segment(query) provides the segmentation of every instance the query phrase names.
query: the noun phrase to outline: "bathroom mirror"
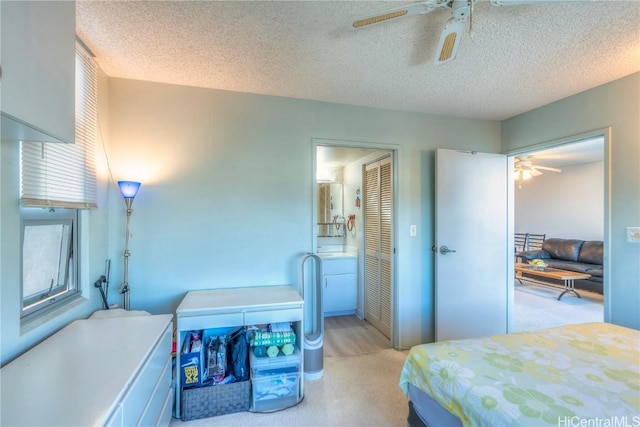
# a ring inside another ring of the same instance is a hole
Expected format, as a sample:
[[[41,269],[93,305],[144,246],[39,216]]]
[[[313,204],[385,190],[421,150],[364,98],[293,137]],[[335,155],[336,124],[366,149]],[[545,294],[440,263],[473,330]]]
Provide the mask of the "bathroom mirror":
[[[342,237],[345,235],[344,230],[343,197],[343,184],[339,182],[318,183],[317,194],[318,224],[318,229],[317,233],[318,237]]]

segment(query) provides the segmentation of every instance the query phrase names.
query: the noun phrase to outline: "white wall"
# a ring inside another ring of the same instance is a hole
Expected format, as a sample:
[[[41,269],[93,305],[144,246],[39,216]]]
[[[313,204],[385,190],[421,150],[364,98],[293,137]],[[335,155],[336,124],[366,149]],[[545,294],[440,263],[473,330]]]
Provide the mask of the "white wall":
[[[115,178],[140,180],[142,185],[133,207],[130,269],[131,307],[158,313],[171,313],[188,290],[199,289],[296,283],[299,255],[313,251],[312,190],[315,180],[312,174],[312,138],[394,144],[398,146],[398,229],[405,230],[422,218],[432,225],[431,186],[423,181],[423,153],[432,153],[436,146],[494,152],[500,149],[500,127],[498,122],[454,118],[160,84],[120,79],[110,79],[109,154]],[[405,347],[433,339],[432,276],[424,274],[423,265],[431,263],[432,229],[425,227],[417,238],[401,232],[397,240],[398,321],[400,326],[396,344]],[[114,230],[123,229],[124,207],[115,203],[110,209],[110,217],[115,219]],[[120,257],[123,235],[111,232],[111,258]]]
[[[610,216],[605,215],[605,263],[609,263],[605,273],[605,321],[633,328],[640,329],[640,317],[637,312],[640,305],[640,244],[626,242],[626,226],[640,226],[640,95],[640,72],[631,75],[517,116],[502,122],[502,136],[503,152],[507,153],[538,145],[546,141],[567,140],[576,135],[591,133],[599,129],[610,128],[611,138],[609,145],[610,170],[605,160],[605,172],[610,175],[610,188],[605,188],[605,202],[610,204]],[[606,238],[610,231],[610,240]]]
[[[515,196],[515,232],[527,233],[546,234],[546,237],[567,238],[586,240],[603,240],[604,208],[604,162],[594,162],[585,164],[566,167],[562,167],[562,173],[545,172],[541,175],[522,182],[520,189],[516,183]]]
[[[362,255],[362,246],[364,235],[363,230],[363,200],[362,169],[362,163],[358,162],[354,162],[345,166],[343,170],[344,198],[344,216],[347,221],[350,215],[355,215],[355,219],[353,227],[351,231],[347,230],[346,245],[357,248],[360,258]],[[357,208],[355,203],[357,190],[360,190],[359,199],[360,197],[360,206]]]

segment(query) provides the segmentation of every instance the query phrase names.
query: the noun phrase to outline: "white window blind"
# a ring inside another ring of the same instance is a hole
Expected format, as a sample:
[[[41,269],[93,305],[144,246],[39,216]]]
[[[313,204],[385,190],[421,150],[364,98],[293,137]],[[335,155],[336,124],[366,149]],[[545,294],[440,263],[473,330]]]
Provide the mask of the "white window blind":
[[[75,124],[75,144],[70,144],[21,141],[21,202],[24,207],[51,207],[84,209],[97,207],[95,157],[95,150],[97,135],[97,65],[80,45],[76,43]]]

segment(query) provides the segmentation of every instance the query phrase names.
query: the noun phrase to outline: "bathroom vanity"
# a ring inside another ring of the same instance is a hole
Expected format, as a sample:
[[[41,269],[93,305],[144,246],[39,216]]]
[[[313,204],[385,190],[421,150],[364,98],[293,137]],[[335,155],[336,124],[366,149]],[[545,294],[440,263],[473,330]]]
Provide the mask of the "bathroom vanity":
[[[323,271],[323,308],[325,316],[331,316],[355,314],[357,306],[357,256],[346,252],[330,252],[328,253],[318,253],[322,261]]]

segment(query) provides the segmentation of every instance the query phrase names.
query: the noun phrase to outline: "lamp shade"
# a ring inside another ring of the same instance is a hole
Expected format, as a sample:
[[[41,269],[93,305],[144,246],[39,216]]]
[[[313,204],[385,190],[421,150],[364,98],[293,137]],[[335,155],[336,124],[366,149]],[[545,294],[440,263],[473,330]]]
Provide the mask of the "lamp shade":
[[[118,185],[120,189],[122,196],[126,199],[131,199],[135,198],[141,184],[140,182],[128,181],[118,181]]]

